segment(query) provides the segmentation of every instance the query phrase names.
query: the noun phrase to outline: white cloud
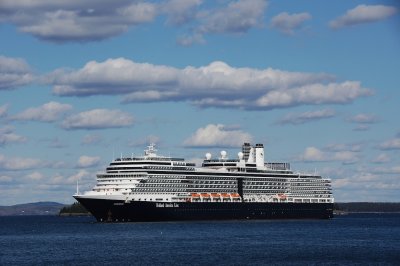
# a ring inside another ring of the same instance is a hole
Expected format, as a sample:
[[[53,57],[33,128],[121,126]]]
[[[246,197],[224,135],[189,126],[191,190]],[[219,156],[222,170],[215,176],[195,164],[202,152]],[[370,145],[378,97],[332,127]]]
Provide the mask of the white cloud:
[[[195,133],[184,141],[183,145],[187,147],[237,147],[241,146],[245,142],[252,142],[252,137],[250,134],[238,129],[231,129],[221,124],[210,124],[202,128],[199,128]]]
[[[117,94],[128,93],[136,90],[142,92],[146,92],[150,87],[154,90],[165,90],[176,85],[178,70],[174,68],[165,66],[160,66],[144,63],[138,63],[122,58],[110,59],[103,62],[90,61],[81,69],[77,71],[68,71],[61,69],[55,71],[47,77],[49,83],[54,84],[53,92],[58,95],[73,95],[80,96],[102,94]]]
[[[354,82],[348,81],[342,83],[316,84],[312,84],[285,90],[274,90],[267,93],[256,101],[258,108],[267,109],[271,109],[279,107],[292,106],[307,104],[340,104],[349,103],[358,98],[364,96],[368,96],[373,93],[369,90],[361,87],[360,82]]]
[[[12,143],[23,143],[27,141],[27,138],[16,134],[14,132],[14,128],[9,126],[5,126],[5,127],[0,128],[0,146],[6,145]]]
[[[378,147],[382,150],[393,150],[400,149],[400,138],[393,138],[395,139],[390,139],[381,143]]]
[[[362,144],[358,143],[353,143],[349,144],[330,144],[326,146],[322,149],[326,150],[324,151],[335,152],[349,151],[354,152],[359,152],[363,149]]]
[[[202,34],[196,33],[194,34],[181,36],[177,39],[177,43],[180,45],[185,46],[190,46],[194,44],[203,44],[206,42]]]
[[[40,167],[44,164],[42,161],[38,159],[28,158],[12,157],[8,158],[2,154],[0,154],[0,169],[7,170],[21,170],[32,169]]]
[[[270,23],[271,27],[276,29],[286,34],[293,34],[295,30],[299,29],[305,21],[309,20],[313,17],[310,14],[305,12],[301,13],[289,14],[286,12],[282,12],[272,18]]]
[[[72,106],[68,104],[64,104],[52,101],[37,107],[29,108],[22,112],[11,117],[12,120],[26,120],[33,121],[52,122],[56,121],[63,115],[72,109]]]
[[[122,58],[117,58],[100,62],[92,61],[88,63],[81,69],[75,71],[57,70],[47,76],[47,82],[53,85],[53,93],[64,96],[114,95],[115,94],[123,95],[123,102],[187,101],[200,107],[211,107],[257,109],[267,110],[277,108],[301,105],[324,104],[342,104],[349,103],[360,97],[372,95],[372,91],[361,86],[359,82],[353,81],[347,81],[340,83],[332,83],[334,76],[323,73],[312,73],[290,72],[269,68],[265,69],[237,68],[232,67],[223,62],[214,62],[209,65],[197,68],[189,66],[182,69],[167,66],[144,63],[138,63]]]
[[[381,154],[380,154],[375,158],[371,161],[374,163],[377,163],[378,164],[390,162],[390,158],[387,154],[383,153]]]
[[[81,155],[78,161],[77,166],[80,168],[86,168],[96,166],[98,165],[100,161],[100,157],[96,156],[95,157],[87,156],[83,155],[82,157]]]
[[[331,28],[336,29],[340,28],[354,25],[359,24],[373,22],[385,19],[397,13],[397,9],[395,7],[382,5],[359,5],[354,8],[347,11],[344,15],[332,20],[329,24]]]
[[[338,161],[343,163],[344,164],[351,164],[355,163],[359,161],[359,157],[357,152],[348,150],[349,151],[341,150],[333,152],[327,151],[323,151],[315,147],[307,147],[303,153],[298,158],[299,161],[308,162],[329,162]]]
[[[5,175],[0,175],[0,183],[11,183],[13,180],[13,178],[9,176]]]
[[[376,115],[370,114],[360,113],[362,114],[358,114],[349,118],[348,121],[353,123],[366,124],[371,124],[375,123],[379,121],[378,117]]]
[[[332,161],[339,161],[343,163],[344,164],[351,164],[355,163],[359,161],[359,158],[357,153],[352,151],[338,151],[340,152],[335,152],[329,160]]]
[[[315,147],[307,147],[304,152],[300,157],[300,160],[305,161],[309,161],[313,162],[318,161],[327,161],[326,154],[317,148]]]
[[[67,185],[76,184],[77,181],[82,181],[85,177],[89,177],[90,175],[91,174],[87,171],[83,169],[81,170],[80,170],[76,173],[71,175],[65,176],[63,175],[58,173],[56,174],[50,179],[49,184],[52,185]],[[45,189],[49,189],[48,187],[44,187]],[[80,184],[82,183],[80,182],[79,182]]]
[[[31,34],[40,39],[56,42],[75,41],[89,41],[100,40],[115,36],[127,31],[130,27],[150,22],[154,20],[157,14],[157,5],[155,4],[142,1],[127,1],[123,0],[109,1],[102,0],[98,1],[23,1],[3,0],[0,7],[0,11],[3,15],[0,21],[9,22],[15,24],[20,31]]]
[[[23,59],[7,57],[0,55],[0,90],[8,90],[17,88],[31,83],[34,79],[33,75],[29,66]],[[0,10],[1,13],[1,7]],[[1,23],[1,18],[0,21]]]
[[[163,13],[167,14],[168,18],[167,19],[167,24],[174,25],[182,25],[195,18],[196,14],[196,8],[202,4],[202,0],[170,0],[160,5],[160,7]]]
[[[27,178],[34,181],[42,180],[44,177],[44,175],[39,172],[35,171],[36,172],[33,172],[29,174],[26,175],[26,179]]]
[[[64,119],[64,120],[61,124],[62,127],[66,129],[100,129],[111,128],[128,127],[132,125],[134,120],[133,116],[130,114],[119,110],[97,109],[91,110],[72,115]]]
[[[265,10],[267,6],[267,2],[264,0],[239,0],[234,2],[230,2],[226,7],[209,11],[205,11],[198,15],[201,23],[197,31],[201,33],[243,33],[254,27],[261,26]]]
[[[9,104],[3,104],[5,105],[1,105],[0,108],[0,118],[5,117],[7,116],[8,108],[9,108]]]
[[[388,174],[392,175],[392,174],[396,175],[400,174],[400,166],[394,166],[390,167],[382,167],[376,168],[372,170],[374,173],[381,174]]]
[[[284,125],[285,124],[291,124],[296,125],[323,119],[331,118],[335,116],[335,111],[331,109],[323,109],[321,110],[311,111],[300,113],[290,113],[286,115],[282,118],[278,120],[278,124]]]

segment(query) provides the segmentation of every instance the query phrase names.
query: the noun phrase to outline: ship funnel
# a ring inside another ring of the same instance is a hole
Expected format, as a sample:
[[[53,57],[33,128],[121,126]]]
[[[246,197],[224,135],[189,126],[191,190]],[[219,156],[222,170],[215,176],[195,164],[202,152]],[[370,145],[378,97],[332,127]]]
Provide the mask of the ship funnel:
[[[263,144],[256,144],[255,149],[255,162],[258,169],[263,169],[264,167],[264,148]]]

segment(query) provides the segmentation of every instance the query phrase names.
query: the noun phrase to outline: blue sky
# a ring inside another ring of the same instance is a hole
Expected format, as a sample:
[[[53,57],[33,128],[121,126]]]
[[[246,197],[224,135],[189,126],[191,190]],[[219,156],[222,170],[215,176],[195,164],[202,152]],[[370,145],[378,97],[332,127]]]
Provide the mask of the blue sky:
[[[400,200],[400,125],[399,121],[400,47],[400,7],[396,1],[268,1],[261,0],[213,1],[192,0],[142,1],[119,0],[115,1],[23,1],[3,0],[0,9],[0,179],[1,205],[47,200],[71,203],[77,179],[81,180],[81,190],[89,189],[95,184],[95,174],[106,166],[114,156],[140,155],[149,141],[156,141],[160,154],[184,157],[199,163],[207,151],[217,156],[223,148],[234,158],[244,140],[265,144],[267,161],[290,161],[293,169],[303,172],[316,172],[332,179],[336,201],[379,201],[392,202]]]

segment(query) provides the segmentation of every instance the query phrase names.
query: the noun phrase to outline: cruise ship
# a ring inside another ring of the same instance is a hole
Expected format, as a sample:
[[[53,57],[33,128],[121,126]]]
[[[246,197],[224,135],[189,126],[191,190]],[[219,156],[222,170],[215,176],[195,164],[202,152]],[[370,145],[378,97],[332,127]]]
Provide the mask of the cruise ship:
[[[331,189],[331,180],[316,174],[304,174],[292,171],[289,163],[273,163],[264,161],[264,144],[257,144],[253,146],[249,143],[244,143],[236,159],[229,159],[226,151],[221,151],[218,158],[213,158],[212,154],[207,153],[201,167],[196,167],[195,163],[185,161],[185,159],[158,155],[154,144],[149,145],[142,156],[115,159],[109,165],[104,172],[97,174],[97,182],[92,190],[81,193],[77,192],[73,197],[78,201],[100,222],[168,221],[181,220],[212,220],[235,219],[328,219],[333,217],[333,206],[334,200]]]

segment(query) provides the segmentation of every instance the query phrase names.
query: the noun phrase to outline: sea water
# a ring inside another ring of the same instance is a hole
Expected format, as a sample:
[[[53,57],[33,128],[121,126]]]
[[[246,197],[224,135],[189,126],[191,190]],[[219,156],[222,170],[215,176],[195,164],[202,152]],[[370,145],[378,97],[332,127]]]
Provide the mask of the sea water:
[[[400,265],[400,214],[380,214],[353,214],[338,216],[330,220],[265,220],[178,222],[117,223],[98,223],[91,217],[26,216],[0,217],[0,265],[7,265],[218,265],[347,265],[351,264],[366,265]]]

